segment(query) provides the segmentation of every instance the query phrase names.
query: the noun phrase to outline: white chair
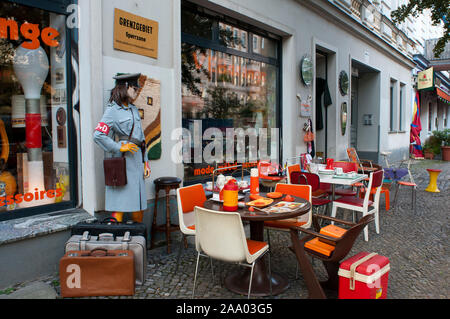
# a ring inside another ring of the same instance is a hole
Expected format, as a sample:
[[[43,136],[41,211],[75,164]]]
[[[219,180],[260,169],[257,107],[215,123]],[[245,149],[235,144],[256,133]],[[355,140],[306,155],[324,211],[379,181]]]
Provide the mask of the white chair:
[[[195,219],[194,206],[203,206],[206,200],[206,196],[202,184],[196,184],[188,186],[179,188],[176,190],[177,194],[178,215],[179,219],[179,224],[180,230],[182,234],[177,261],[176,272],[178,269],[180,259],[183,242],[184,242],[186,246],[186,236],[195,236]]]
[[[196,236],[195,237],[196,249],[198,253],[195,273],[192,297],[194,298],[199,261],[200,256],[210,257],[221,261],[235,263],[251,268],[248,293],[248,298],[250,298],[255,261],[269,251],[268,243],[251,240],[246,238],[240,214],[237,212],[222,212],[210,210],[196,206],[195,211]],[[270,252],[269,255],[269,273],[271,277],[270,262]],[[272,295],[272,288],[270,285],[270,291]]]
[[[370,174],[368,187],[363,199],[356,197],[344,196],[334,201],[333,202],[331,217],[336,217],[337,208],[342,208],[354,211],[362,212],[364,217],[368,214],[374,214],[375,218],[375,223],[376,233],[379,234],[379,203],[381,188],[383,181],[384,170],[380,170]],[[374,202],[369,200],[371,192],[371,190],[376,188],[377,190],[374,197]],[[368,225],[364,229],[364,237],[365,241],[368,241]]]

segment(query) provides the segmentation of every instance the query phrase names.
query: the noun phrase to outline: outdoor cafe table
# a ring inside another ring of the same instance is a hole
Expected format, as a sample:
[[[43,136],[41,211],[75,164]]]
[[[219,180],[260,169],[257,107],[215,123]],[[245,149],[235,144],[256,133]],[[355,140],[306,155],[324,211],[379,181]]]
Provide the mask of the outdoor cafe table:
[[[358,174],[353,178],[347,178],[337,177],[336,175],[326,174],[320,174],[319,172],[320,183],[326,183],[331,184],[332,190],[332,200],[335,200],[335,186],[338,185],[350,186],[367,178],[367,175],[363,174]]]
[[[240,213],[242,220],[249,221],[250,225],[250,239],[257,241],[264,241],[264,221],[286,219],[300,216],[309,212],[311,208],[311,204],[307,201],[301,198],[293,196],[295,202],[306,203],[303,207],[298,208],[288,213],[267,213],[256,211],[250,212],[247,206],[244,208],[238,208],[238,212]],[[272,294],[275,295],[282,293],[290,286],[287,278],[280,274],[272,273],[271,279],[266,268],[263,256],[257,260],[254,267],[251,295],[260,297],[270,295],[270,279],[272,282]],[[242,295],[247,295],[250,275],[250,270],[245,269],[245,271],[232,273],[225,278],[225,285],[229,290]],[[204,207],[211,210],[223,211],[223,206],[222,202],[216,201],[210,199],[205,202]],[[282,198],[274,200],[270,206],[282,201]],[[245,197],[245,202],[250,202],[248,192]],[[260,193],[261,196],[265,196],[265,193]]]

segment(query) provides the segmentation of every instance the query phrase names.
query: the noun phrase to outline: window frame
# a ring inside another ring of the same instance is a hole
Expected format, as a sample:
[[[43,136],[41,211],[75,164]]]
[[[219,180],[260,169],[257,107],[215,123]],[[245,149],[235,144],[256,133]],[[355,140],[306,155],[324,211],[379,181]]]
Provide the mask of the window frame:
[[[76,131],[75,124],[73,120],[73,92],[74,94],[72,79],[74,75],[72,63],[72,50],[77,48],[73,48],[72,41],[78,42],[76,29],[71,29],[66,26],[66,52],[66,76],[67,112],[67,145],[69,172],[70,194],[70,200],[46,205],[18,209],[11,211],[5,211],[0,214],[0,221],[12,220],[47,213],[53,213],[64,210],[72,209],[76,207],[78,201],[77,146]],[[66,16],[66,18],[73,13],[66,10],[67,6],[71,4],[78,4],[77,0],[20,0],[7,0],[8,3],[13,3],[54,13]]]
[[[279,133],[278,140],[278,156],[280,163],[283,163],[283,148],[282,109],[282,100],[281,96],[282,92],[282,38],[278,36],[241,21],[235,19],[218,12],[208,9],[185,0],[181,1],[181,10],[187,10],[210,18],[213,22],[212,39],[208,39],[186,33],[181,30],[181,43],[185,43],[220,52],[272,65],[276,67],[276,83],[277,87],[276,92],[276,105],[275,109],[276,119],[275,123]],[[219,39],[219,22],[235,27],[247,32],[247,42],[248,50],[245,52],[222,45]],[[253,35],[264,37],[276,42],[276,58],[264,56],[253,52]],[[190,185],[205,181],[205,177],[185,182],[183,180],[183,185]]]

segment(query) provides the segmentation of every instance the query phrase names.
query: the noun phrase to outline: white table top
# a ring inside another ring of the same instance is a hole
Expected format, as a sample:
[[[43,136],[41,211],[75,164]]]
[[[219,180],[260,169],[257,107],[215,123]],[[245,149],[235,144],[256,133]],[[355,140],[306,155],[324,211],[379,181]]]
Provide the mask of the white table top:
[[[367,178],[367,175],[363,174],[357,174],[355,178],[337,178],[333,177],[336,175],[320,174],[318,174],[320,178],[320,182],[323,183],[335,184],[342,185],[351,185],[355,183],[359,182]]]

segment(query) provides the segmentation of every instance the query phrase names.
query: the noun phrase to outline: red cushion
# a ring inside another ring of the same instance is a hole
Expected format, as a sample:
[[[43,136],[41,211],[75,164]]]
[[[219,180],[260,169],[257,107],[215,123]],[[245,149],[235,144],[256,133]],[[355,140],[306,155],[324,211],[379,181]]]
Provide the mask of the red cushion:
[[[335,202],[342,203],[350,205],[358,206],[359,207],[363,207],[364,201],[364,199],[358,198],[356,197],[346,196],[335,200]],[[373,202],[369,200],[368,204],[370,207],[373,203]]]
[[[315,206],[320,206],[325,205],[331,202],[331,200],[324,198],[312,198],[312,205]]]
[[[344,196],[356,196],[356,192],[351,189],[338,189],[340,190],[335,190],[335,195]]]

